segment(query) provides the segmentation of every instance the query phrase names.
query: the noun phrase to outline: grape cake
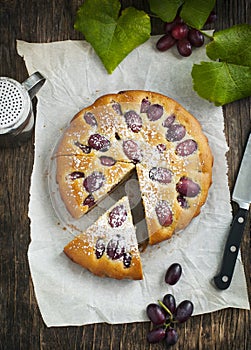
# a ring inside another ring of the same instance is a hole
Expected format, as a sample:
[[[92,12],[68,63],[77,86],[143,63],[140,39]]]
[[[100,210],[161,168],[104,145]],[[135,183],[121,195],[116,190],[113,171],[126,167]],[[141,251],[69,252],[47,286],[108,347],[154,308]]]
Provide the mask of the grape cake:
[[[199,215],[201,207],[205,203],[212,180],[213,157],[208,142],[197,119],[193,116],[178,103],[167,96],[154,92],[139,90],[130,90],[102,96],[95,101],[92,105],[85,108],[74,116],[59,142],[56,152],[56,160],[57,164],[56,177],[60,194],[66,208],[73,218],[77,219],[81,217],[97,204],[118,185],[127,179],[135,170],[138,178],[148,233],[149,244],[153,245],[170,238],[176,232],[185,228],[195,216]],[[130,278],[129,268],[126,269],[126,277]],[[96,257],[97,264],[103,260]],[[96,255],[93,248],[92,257]],[[109,276],[109,271],[103,273]],[[115,258],[110,261],[115,262]]]

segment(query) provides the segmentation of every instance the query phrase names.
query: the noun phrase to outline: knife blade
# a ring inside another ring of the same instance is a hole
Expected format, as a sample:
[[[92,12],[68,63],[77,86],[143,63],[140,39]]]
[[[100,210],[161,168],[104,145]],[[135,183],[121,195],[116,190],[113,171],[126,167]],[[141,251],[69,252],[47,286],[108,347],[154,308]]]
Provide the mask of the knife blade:
[[[238,174],[235,184],[232,196],[232,200],[237,203],[239,207],[237,212],[233,219],[227,240],[225,246],[220,272],[214,278],[214,282],[217,288],[224,290],[230,286],[241,242],[247,219],[249,209],[251,201],[251,133],[250,133]]]

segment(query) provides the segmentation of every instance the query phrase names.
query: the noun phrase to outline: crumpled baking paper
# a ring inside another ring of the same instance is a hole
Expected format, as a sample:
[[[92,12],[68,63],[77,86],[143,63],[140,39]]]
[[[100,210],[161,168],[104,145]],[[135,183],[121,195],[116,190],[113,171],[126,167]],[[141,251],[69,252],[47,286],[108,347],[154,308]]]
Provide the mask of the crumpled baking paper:
[[[227,237],[232,218],[227,177],[227,165],[225,155],[228,149],[224,134],[224,123],[222,109],[200,98],[193,90],[191,74],[192,65],[201,61],[208,61],[204,48],[196,49],[190,57],[184,58],[177,55],[175,47],[164,53],[158,52],[154,47],[159,36],[153,36],[145,43],[136,49],[127,56],[112,75],[108,75],[92,47],[86,41],[67,41],[41,44],[17,41],[17,48],[19,55],[23,55],[29,74],[39,70],[46,78],[46,83],[38,93],[37,116],[35,130],[35,158],[31,181],[29,211],[29,216],[31,223],[31,240],[28,251],[28,259],[36,297],[43,319],[47,326],[81,325],[102,322],[114,324],[147,320],[145,309],[148,304],[162,298],[168,292],[175,296],[177,303],[185,299],[190,299],[194,304],[194,314],[202,314],[229,307],[249,309],[249,305],[243,265],[239,254],[230,288],[222,292],[215,288],[212,281],[220,266],[225,242]],[[63,252],[63,248],[72,238],[72,233],[67,230],[54,211],[49,193],[48,179],[51,157],[55,144],[72,117],[82,108],[93,103],[96,98],[107,93],[114,93],[128,89],[143,89],[162,93],[178,101],[201,122],[204,131],[208,138],[214,156],[213,183],[210,189],[208,199],[201,212],[184,231],[177,234],[170,240],[146,249],[141,255],[143,265],[144,277],[142,281],[117,280],[96,277],[67,258]],[[164,276],[167,269],[173,262],[179,262],[183,269],[182,277],[176,285],[168,286],[164,281]]]

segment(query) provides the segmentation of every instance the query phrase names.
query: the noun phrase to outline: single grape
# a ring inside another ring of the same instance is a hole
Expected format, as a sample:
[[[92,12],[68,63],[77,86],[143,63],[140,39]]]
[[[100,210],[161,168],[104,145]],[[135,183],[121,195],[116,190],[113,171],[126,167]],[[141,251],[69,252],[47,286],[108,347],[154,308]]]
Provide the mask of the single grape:
[[[84,118],[87,124],[89,124],[91,126],[97,126],[97,121],[93,113],[89,112],[87,112],[86,114],[85,112]]]
[[[114,207],[109,214],[109,216],[108,221],[111,227],[113,228],[121,226],[126,220],[127,218],[127,213],[126,209],[123,205],[119,205],[115,207]]]
[[[112,105],[113,110],[119,115],[122,115],[121,105],[117,102],[114,102]]]
[[[166,294],[163,299],[163,303],[169,310],[172,314],[175,312],[176,308],[176,301],[173,295],[171,294]]]
[[[183,21],[180,16],[176,16],[174,20],[170,22],[166,22],[164,25],[164,29],[165,33],[167,33],[171,31],[175,25],[183,23]]]
[[[181,23],[174,26],[171,32],[172,37],[178,40],[185,39],[187,36],[189,30],[188,26],[184,23]]]
[[[173,221],[173,215],[171,210],[167,201],[163,200],[160,200],[157,204],[155,208],[155,211],[160,225],[166,227],[171,225]]]
[[[172,178],[172,173],[169,169],[161,167],[153,167],[149,172],[149,176],[151,180],[156,181],[162,184],[167,184],[171,182]]]
[[[92,173],[87,177],[85,179],[83,183],[83,185],[86,191],[90,193],[97,191],[98,189],[102,187],[105,182],[105,176],[100,172],[95,171]]]
[[[160,327],[161,328],[156,328],[150,331],[147,335],[147,339],[149,343],[157,343],[161,341],[165,338],[166,334],[166,330]]]
[[[148,109],[151,104],[151,103],[147,98],[143,98],[141,102],[141,103],[140,113],[146,113]]]
[[[181,276],[182,270],[182,268],[180,264],[178,263],[172,263],[174,264],[170,265],[166,272],[165,278],[165,282],[168,284],[173,285],[177,283]]]
[[[194,307],[192,302],[188,300],[183,300],[177,307],[174,316],[175,320],[179,322],[179,323],[183,323],[189,319],[193,312]]]
[[[204,36],[199,30],[195,29],[190,29],[188,33],[188,39],[192,46],[197,47],[201,47],[204,43]]]
[[[123,141],[123,150],[126,156],[131,160],[136,163],[140,162],[142,159],[143,155],[140,148],[136,142],[132,140],[128,139],[128,140]]]
[[[210,24],[215,22],[217,17],[217,16],[214,10],[212,10],[207,19],[205,24]]]
[[[114,158],[106,156],[102,156],[99,158],[102,165],[107,166],[113,166],[116,162],[116,160]]]
[[[187,197],[195,197],[199,194],[200,190],[200,186],[196,183],[194,182],[190,179],[184,176],[179,180],[179,181],[176,186],[176,190],[178,191],[180,195]]]
[[[146,113],[147,113],[147,116],[150,121],[155,121],[161,118],[163,114],[164,110],[162,105],[157,104],[154,104],[150,105]]]
[[[176,25],[174,21],[170,22],[165,22],[164,27],[164,32],[167,34],[169,34],[175,25]]]
[[[160,325],[165,323],[166,316],[164,310],[157,304],[152,303],[148,305],[146,310],[147,314],[147,315],[152,322],[156,325]]]
[[[192,52],[192,46],[188,39],[181,39],[183,40],[178,40],[177,43],[177,47],[178,51],[181,56],[186,57],[190,56]]]
[[[198,146],[196,142],[192,139],[188,139],[184,141],[177,145],[175,152],[178,155],[183,157],[188,156],[195,152],[197,150]]]
[[[173,124],[175,119],[175,115],[173,114],[170,115],[166,118],[162,124],[163,127],[168,127],[172,124]]]
[[[131,131],[135,133],[139,132],[142,127],[142,119],[139,114],[138,114],[133,110],[129,110],[131,111],[126,112],[124,116],[125,118],[126,123],[128,127]]]
[[[178,340],[178,335],[177,331],[173,328],[171,328],[171,327],[167,329],[166,334],[166,344],[169,346],[176,344]]]
[[[92,148],[96,150],[104,152],[107,151],[110,146],[110,142],[107,138],[102,135],[98,134],[94,134],[90,136],[88,141],[88,145]]]
[[[185,199],[182,195],[178,195],[177,198],[177,200],[179,204],[181,207],[181,208],[186,209],[190,208],[189,207],[189,202],[188,204],[186,197]]]
[[[186,129],[183,125],[177,124],[172,124],[167,128],[166,135],[166,139],[171,142],[174,142],[179,141],[184,138],[184,137],[186,133]]]
[[[156,44],[156,48],[160,51],[166,51],[171,48],[171,47],[175,45],[176,41],[170,34],[166,34],[160,38],[157,42]]]

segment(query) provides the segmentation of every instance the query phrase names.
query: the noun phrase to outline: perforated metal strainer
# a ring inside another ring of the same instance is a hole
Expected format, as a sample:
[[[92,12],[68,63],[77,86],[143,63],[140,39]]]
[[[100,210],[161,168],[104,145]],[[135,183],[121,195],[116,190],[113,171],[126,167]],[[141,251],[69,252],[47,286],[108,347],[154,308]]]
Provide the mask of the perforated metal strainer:
[[[0,133],[2,134],[11,131],[14,127],[15,129],[25,121],[30,109],[30,100],[29,96],[27,92],[22,85],[9,78],[0,78]]]
[[[27,134],[33,128],[34,120],[31,100],[43,84],[45,80],[43,76],[38,72],[36,72],[29,77],[26,81],[21,84],[13,79],[6,77],[0,77],[0,146],[12,146],[18,144],[21,138],[25,138],[23,134]]]

